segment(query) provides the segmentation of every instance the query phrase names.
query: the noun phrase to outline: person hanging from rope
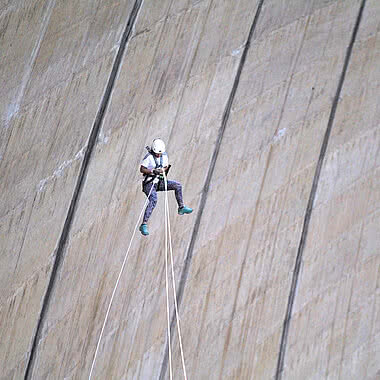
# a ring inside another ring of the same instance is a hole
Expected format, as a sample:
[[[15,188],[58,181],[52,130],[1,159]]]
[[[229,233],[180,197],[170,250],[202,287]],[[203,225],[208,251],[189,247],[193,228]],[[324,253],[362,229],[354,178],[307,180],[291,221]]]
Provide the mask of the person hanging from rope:
[[[164,172],[166,177],[170,169],[168,158],[165,147],[165,143],[160,139],[154,139],[151,147],[145,147],[148,151],[141,164],[140,171],[144,176],[142,187],[142,191],[150,198],[144,214],[143,221],[139,229],[143,236],[149,235],[148,226],[148,221],[157,203],[157,191],[165,191]],[[182,194],[182,186],[179,182],[168,180],[167,183],[167,187],[168,191],[173,190],[175,191],[175,195],[178,205],[178,214],[180,215],[189,214],[194,210],[184,205]]]

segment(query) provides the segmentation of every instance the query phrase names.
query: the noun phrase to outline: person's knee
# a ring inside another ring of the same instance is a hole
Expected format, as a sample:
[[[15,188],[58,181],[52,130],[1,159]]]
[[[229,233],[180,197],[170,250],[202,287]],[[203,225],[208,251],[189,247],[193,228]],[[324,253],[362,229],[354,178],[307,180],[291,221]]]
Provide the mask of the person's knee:
[[[150,203],[153,209],[156,205],[157,203],[157,196],[153,195],[151,195],[150,199]]]

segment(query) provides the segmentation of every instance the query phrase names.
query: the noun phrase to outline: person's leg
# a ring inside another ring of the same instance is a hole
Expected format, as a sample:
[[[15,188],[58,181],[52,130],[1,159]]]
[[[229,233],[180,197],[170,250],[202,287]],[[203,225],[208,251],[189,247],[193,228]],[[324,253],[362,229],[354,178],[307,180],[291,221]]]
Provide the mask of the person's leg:
[[[178,213],[181,215],[186,214],[190,214],[193,210],[190,208],[184,205],[182,193],[182,186],[179,182],[168,180],[168,181],[167,185],[168,191],[173,190],[175,191],[175,196],[177,201],[178,207]],[[158,191],[164,191],[165,189],[164,183],[160,184]]]
[[[167,187],[168,191],[175,191],[175,195],[177,203],[179,208],[181,208],[184,206],[182,192],[182,185],[178,182],[170,180],[168,180],[167,183]],[[165,188],[164,183],[160,183],[160,187],[159,187],[158,191],[165,191]]]
[[[145,185],[144,184],[143,190],[147,197],[153,185],[153,188],[149,197],[149,202],[145,210],[145,211],[143,219],[143,224],[147,224],[148,221],[157,203],[157,195],[156,188],[153,183],[154,182],[152,182]]]

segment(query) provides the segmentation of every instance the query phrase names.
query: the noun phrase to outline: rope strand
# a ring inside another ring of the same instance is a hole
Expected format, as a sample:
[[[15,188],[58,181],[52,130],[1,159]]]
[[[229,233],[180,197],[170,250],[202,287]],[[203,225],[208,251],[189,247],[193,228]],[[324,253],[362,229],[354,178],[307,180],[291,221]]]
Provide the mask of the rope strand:
[[[170,317],[169,294],[168,247],[170,252],[170,258],[172,281],[172,286],[178,334],[184,377],[187,380],[183,347],[180,327],[180,323],[176,293],[173,252],[170,221],[168,199],[167,178],[165,173],[163,172],[165,188],[165,210],[164,214],[165,220],[165,261],[166,283],[166,295],[168,339],[170,380],[173,378],[171,337],[170,326]],[[133,240],[137,230],[137,227],[144,211],[149,201],[150,196],[154,186],[153,183],[137,221],[127,250],[115,285],[110,300],[97,344],[88,379],[91,380],[96,360],[100,345],[113,301],[115,295],[126,263]]]
[[[105,327],[109,314],[115,294],[127,259],[137,228],[139,222],[146,206],[149,201],[149,197],[151,194],[153,187],[153,185],[151,188],[148,196],[140,213],[139,217],[135,226],[133,234],[131,239],[126,253],[124,259],[123,263],[116,282],[107,310],[106,314],[98,341],[96,349],[92,363],[90,372],[89,376],[89,380],[91,380],[92,375],[101,340],[104,332]]]
[[[170,380],[172,380],[172,362],[171,343],[170,320],[169,296],[169,291],[168,268],[168,224],[167,211],[166,207],[167,197],[165,197],[165,210],[164,214],[165,220],[165,261],[166,283],[166,293],[167,315],[167,327],[168,339],[169,347],[168,345],[169,355],[169,370]],[[167,181],[165,181],[165,194],[167,194]]]
[[[183,371],[184,375],[184,379],[187,380],[187,377],[185,363],[183,347],[181,334],[179,314],[178,307],[176,292],[175,276],[174,269],[174,265],[173,252],[171,234],[170,218],[168,202],[167,181],[167,177],[164,171],[165,191],[165,217],[167,218],[168,232],[171,263],[172,281],[172,285],[174,301],[177,326],[179,341],[181,356]],[[169,355],[170,358],[170,352]],[[169,346],[170,348],[170,343]]]

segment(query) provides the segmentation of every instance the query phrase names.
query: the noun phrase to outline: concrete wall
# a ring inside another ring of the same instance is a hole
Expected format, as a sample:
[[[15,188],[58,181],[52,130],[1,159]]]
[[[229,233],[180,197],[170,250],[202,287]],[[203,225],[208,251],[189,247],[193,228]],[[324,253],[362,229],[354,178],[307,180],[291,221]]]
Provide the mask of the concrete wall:
[[[189,379],[377,379],[380,375],[380,288],[379,173],[380,6],[377,0],[255,0],[69,1],[5,1],[0,6],[1,86],[0,175],[0,378],[67,379],[87,379],[109,300],[144,201],[138,169],[145,147],[157,135],[166,141],[172,168],[169,176],[183,183],[185,202],[196,210],[189,216],[177,216],[174,197],[170,194],[172,233],[185,359]],[[94,379],[168,379],[163,213],[163,193],[149,223],[150,237],[136,236],[108,319],[94,369]],[[173,329],[174,378],[181,378],[182,370],[177,335]]]

